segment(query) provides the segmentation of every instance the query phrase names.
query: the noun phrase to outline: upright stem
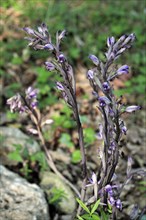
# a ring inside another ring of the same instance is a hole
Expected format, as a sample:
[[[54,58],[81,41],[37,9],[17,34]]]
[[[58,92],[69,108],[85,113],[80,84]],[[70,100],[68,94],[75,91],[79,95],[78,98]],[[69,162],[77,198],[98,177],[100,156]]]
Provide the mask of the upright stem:
[[[36,125],[38,132],[39,137],[42,144],[43,149],[45,153],[47,161],[49,166],[54,172],[55,173],[67,184],[71,187],[71,188],[79,197],[81,196],[79,192],[75,186],[63,176],[57,168],[51,156],[49,151],[46,146],[44,138],[42,134],[41,128],[40,127],[38,122]]]
[[[77,104],[75,91],[73,89],[70,81],[68,75],[67,70],[66,72],[64,65],[63,67],[65,74],[67,84],[69,88],[70,94],[72,98],[73,102],[73,106],[71,107],[73,107],[74,115],[76,120],[78,132],[79,140],[79,144],[82,160],[83,179],[81,192],[81,196],[80,198],[84,203],[86,191],[87,174],[87,172],[86,157],[84,143],[83,131],[79,115],[78,107]],[[77,211],[77,215],[80,215],[80,213],[82,209],[80,205],[79,206]]]

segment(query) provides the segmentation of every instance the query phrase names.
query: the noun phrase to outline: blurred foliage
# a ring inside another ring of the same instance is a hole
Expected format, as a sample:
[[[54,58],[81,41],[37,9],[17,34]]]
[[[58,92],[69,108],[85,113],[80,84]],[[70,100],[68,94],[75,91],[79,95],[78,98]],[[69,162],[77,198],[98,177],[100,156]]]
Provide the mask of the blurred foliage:
[[[74,146],[73,142],[71,140],[71,136],[69,134],[63,133],[62,132],[60,139],[59,140],[60,144],[66,147],[71,148]]]
[[[94,129],[90,127],[91,128],[86,128],[83,130],[84,136],[84,140],[86,148],[88,146],[89,146],[95,142],[96,138],[95,134],[95,130]]]
[[[74,128],[76,124],[72,116],[72,111],[64,102],[64,106],[60,113],[61,114],[55,114],[55,111],[53,116],[52,118],[54,122],[52,128],[54,128],[54,129],[58,127],[61,127],[67,129]]]
[[[15,148],[15,150],[9,153],[8,156],[8,157],[10,160],[22,163],[22,168],[20,169],[20,173],[24,175],[26,179],[30,180],[33,177],[31,176],[34,168],[30,167],[30,164],[37,164],[37,162],[39,166],[41,171],[44,171],[48,169],[48,164],[47,164],[44,152],[40,151],[37,152],[31,155],[29,153],[27,148],[25,147],[22,151],[22,145],[20,144],[13,144],[13,145]]]
[[[146,38],[144,34],[145,28],[145,21],[146,7],[144,0],[136,1],[104,0],[103,1],[97,0],[87,1],[89,0],[65,0],[61,1],[57,0],[28,0],[21,0],[17,1],[13,0],[1,1],[2,15],[1,13],[2,23],[1,29],[2,35],[1,50],[3,55],[0,64],[2,68],[1,75],[8,81],[12,81],[13,76],[6,73],[6,66],[10,63],[14,65],[21,65],[24,61],[23,53],[27,43],[23,38],[25,35],[20,29],[21,27],[28,26],[36,28],[41,22],[45,22],[48,26],[52,36],[55,36],[56,31],[66,29],[68,32],[68,36],[62,46],[70,61],[76,67],[78,61],[89,68],[89,62],[88,57],[89,53],[98,55],[102,58],[102,52],[105,51],[105,46],[106,38],[113,35],[117,38],[123,34],[128,34],[133,32],[137,35],[137,40],[133,48],[124,57],[119,60],[119,62],[124,64],[124,62],[132,66],[132,73],[133,77],[126,84],[126,89],[119,92],[121,93],[143,94],[145,90],[146,77],[144,68],[146,63],[145,54],[145,47],[144,45]],[[52,83],[47,81],[53,76],[48,72],[45,78],[45,71],[38,67],[36,67],[37,74],[39,69],[37,85],[40,89],[42,98],[41,108],[47,103],[52,104],[57,100],[51,95]],[[29,58],[27,62],[28,68],[35,65],[35,61],[39,59],[43,59],[43,63],[47,58],[47,53],[43,52],[30,50]],[[11,87],[7,87],[8,95],[10,95],[21,88]]]
[[[80,150],[75,150],[72,154],[71,158],[71,162],[77,164],[75,163],[79,163],[81,160],[81,154]]]
[[[52,188],[51,189],[51,194],[49,198],[49,204],[53,204],[58,205],[64,197],[65,199],[66,197],[66,196],[65,192],[61,189],[59,189],[54,187]]]

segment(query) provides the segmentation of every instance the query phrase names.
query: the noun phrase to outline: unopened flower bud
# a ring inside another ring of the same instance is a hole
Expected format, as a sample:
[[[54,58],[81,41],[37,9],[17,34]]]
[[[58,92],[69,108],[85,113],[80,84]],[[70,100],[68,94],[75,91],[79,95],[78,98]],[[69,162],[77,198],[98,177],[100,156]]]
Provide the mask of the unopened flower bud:
[[[122,210],[122,204],[120,199],[117,199],[115,203],[117,209]]]
[[[128,74],[129,72],[129,66],[125,65],[121,66],[117,71],[117,75]]]
[[[57,82],[56,85],[57,89],[63,91],[64,89],[63,85],[59,82]]]
[[[99,65],[99,59],[94,55],[89,55],[89,59],[91,59],[93,63],[97,66]]]
[[[60,40],[64,38],[66,34],[66,30],[64,30],[59,34],[58,39]]]
[[[87,74],[87,78],[90,80],[94,78],[94,71],[92,70],[88,70]]]
[[[44,49],[53,50],[54,48],[52,44],[45,44],[44,47]]]
[[[109,203],[112,205],[110,206],[114,206],[115,204],[115,199],[111,196],[109,199]]]
[[[115,38],[112,36],[113,37],[108,37],[107,41],[107,45],[108,47],[112,46],[115,42]]]
[[[103,107],[109,104],[110,104],[110,100],[105,96],[101,96],[98,98],[100,106]]]
[[[49,62],[45,62],[46,69],[49,71],[51,71],[55,69],[55,65],[53,63]]]
[[[23,30],[25,31],[30,35],[34,35],[34,30],[28,27],[24,27]]]
[[[133,105],[128,107],[124,110],[129,113],[136,111],[136,110],[140,110],[142,108],[139,106]]]
[[[66,58],[65,58],[64,54],[60,54],[58,57],[58,61],[61,63],[65,62]]]
[[[109,83],[108,82],[104,82],[102,85],[104,91],[109,91],[110,87]]]

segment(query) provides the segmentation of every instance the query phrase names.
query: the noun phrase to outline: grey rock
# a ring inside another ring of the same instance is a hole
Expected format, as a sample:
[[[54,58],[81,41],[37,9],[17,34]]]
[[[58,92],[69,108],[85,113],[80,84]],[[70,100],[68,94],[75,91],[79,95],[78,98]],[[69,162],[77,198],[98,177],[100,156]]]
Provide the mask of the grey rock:
[[[20,150],[20,154],[26,148],[28,152],[29,155],[31,155],[39,151],[40,149],[39,144],[34,140],[25,134],[17,128],[13,127],[0,127],[0,134],[2,138],[0,148],[0,150],[1,164],[6,165],[15,165],[18,163],[15,161],[13,161],[8,158],[8,154],[16,150],[15,144],[16,145],[20,145],[22,149]]]
[[[10,171],[4,167],[5,166],[0,165],[0,176],[1,174],[0,183],[0,212],[1,220],[50,220],[47,203],[45,199],[43,191],[35,184],[31,184],[29,183],[24,179],[20,177],[16,174]]]
[[[74,195],[71,189],[55,174],[51,172],[44,172],[41,177],[41,182],[40,184],[42,188],[46,193],[48,197],[48,201],[50,201],[50,197],[51,199],[53,195],[52,192],[53,189],[62,190],[63,192],[63,196],[59,199],[61,200],[56,201],[54,204],[59,211],[66,214],[71,214],[75,211],[76,207],[76,203]]]

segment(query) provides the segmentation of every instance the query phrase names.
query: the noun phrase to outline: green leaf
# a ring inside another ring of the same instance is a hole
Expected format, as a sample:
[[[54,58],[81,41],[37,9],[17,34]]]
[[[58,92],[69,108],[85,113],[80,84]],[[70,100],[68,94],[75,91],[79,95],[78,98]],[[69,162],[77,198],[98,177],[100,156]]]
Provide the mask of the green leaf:
[[[83,219],[88,220],[93,220],[93,218],[89,215],[91,214],[86,214],[82,215]]]
[[[95,132],[93,128],[85,128],[84,131],[84,140],[86,144],[93,144],[96,138],[95,136]]]
[[[102,218],[101,220],[108,220],[109,219],[109,215],[104,212],[102,208],[100,211]]]
[[[81,161],[81,155],[80,150],[75,150],[72,154],[72,155],[71,159],[72,163],[77,163]]]
[[[92,217],[93,220],[102,220],[100,218],[97,214],[93,214]]]
[[[76,198],[77,201],[80,205],[86,212],[90,214],[90,212],[88,208],[80,199]]]
[[[23,159],[19,153],[18,151],[16,151],[9,153],[8,156],[9,159],[19,162],[22,162],[23,160]]]
[[[91,215],[96,211],[100,203],[100,199],[98,200],[97,200],[93,207],[91,211]]]
[[[62,133],[60,138],[59,140],[60,144],[63,144],[61,145],[71,148],[69,147],[73,147],[74,144],[73,143],[71,140],[71,138],[69,134],[63,133]]]

